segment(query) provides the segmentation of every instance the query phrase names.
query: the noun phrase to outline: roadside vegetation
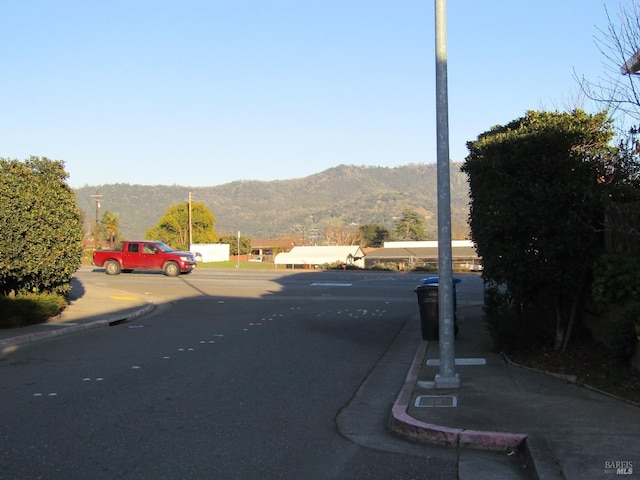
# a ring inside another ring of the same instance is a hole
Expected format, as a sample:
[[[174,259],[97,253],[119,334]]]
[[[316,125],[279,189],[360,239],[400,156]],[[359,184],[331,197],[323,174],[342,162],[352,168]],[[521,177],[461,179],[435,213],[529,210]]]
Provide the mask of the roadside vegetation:
[[[637,358],[640,325],[640,169],[636,138],[627,139],[612,147],[613,130],[606,112],[590,115],[577,109],[572,112],[531,112],[507,125],[494,127],[468,144],[470,153],[463,167],[469,178],[471,205],[470,221],[471,235],[483,260],[483,277],[490,286],[485,305],[486,320],[496,349],[515,361],[538,369],[573,376],[575,380],[640,403],[640,374],[630,366]]]
[[[210,210],[201,202],[186,203],[170,206],[156,225],[146,231],[145,238],[162,241],[176,250],[188,251],[191,243],[217,243],[219,239],[215,231],[216,218]]]
[[[217,262],[212,262],[198,263],[197,269],[229,269],[250,270],[254,270],[258,271],[263,270],[273,270],[275,267],[273,263],[269,262],[249,262],[243,261],[239,262],[230,260],[229,261]]]
[[[15,328],[44,322],[60,313],[66,307],[67,303],[66,298],[61,295],[49,293],[21,293],[16,295],[0,296],[0,328]]]
[[[11,327],[40,322],[60,312],[66,304],[66,296],[70,289],[70,281],[80,264],[82,251],[82,226],[81,215],[76,205],[75,195],[66,182],[68,176],[64,169],[64,162],[32,157],[25,161],[0,158],[0,222],[2,233],[0,240],[0,327]]]

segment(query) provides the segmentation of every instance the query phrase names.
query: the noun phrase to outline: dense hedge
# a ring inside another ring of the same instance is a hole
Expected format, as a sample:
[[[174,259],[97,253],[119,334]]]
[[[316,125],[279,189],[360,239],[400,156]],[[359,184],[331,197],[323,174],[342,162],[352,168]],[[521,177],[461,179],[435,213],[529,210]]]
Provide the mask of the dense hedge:
[[[640,302],[640,257],[616,254],[604,254],[596,260],[593,267],[592,300],[596,311],[601,312],[609,310],[624,303],[635,302]]]
[[[594,264],[591,297],[591,306],[596,313],[606,320],[605,336],[604,340],[608,347],[620,358],[626,359],[632,356],[636,350],[637,336],[636,329],[640,324],[640,258],[632,255],[610,254],[604,254]]]
[[[32,157],[25,161],[0,158],[0,255],[0,295],[35,293],[49,293],[63,296],[70,290],[70,281],[81,263],[82,224],[74,193],[66,182],[67,175],[62,161],[53,161],[46,158]]]
[[[577,306],[587,279],[589,267],[603,249],[601,232],[604,215],[603,198],[607,197],[608,184],[601,182],[603,161],[616,153],[609,145],[613,133],[605,112],[593,116],[579,110],[569,113],[547,112],[528,112],[525,116],[506,125],[494,127],[467,144],[469,153],[461,170],[469,176],[471,205],[470,218],[471,235],[483,260],[485,280],[508,286],[513,303],[513,314],[535,323],[547,321],[539,315],[547,313],[556,324],[553,339],[555,349],[564,348],[570,336]]]

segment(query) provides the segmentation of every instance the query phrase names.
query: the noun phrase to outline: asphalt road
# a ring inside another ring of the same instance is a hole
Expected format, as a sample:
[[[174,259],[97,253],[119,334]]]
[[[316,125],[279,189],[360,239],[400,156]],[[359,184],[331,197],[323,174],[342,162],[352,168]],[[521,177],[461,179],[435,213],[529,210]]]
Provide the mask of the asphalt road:
[[[158,306],[154,313],[133,322],[38,342],[16,350],[0,364],[2,416],[0,439],[0,479],[96,480],[107,479],[455,479],[462,460],[455,451],[411,444],[385,433],[385,423],[415,350],[402,335],[402,328],[417,309],[414,288],[423,275],[347,272],[263,272],[198,270],[191,274],[174,278],[145,273],[110,277],[98,272],[81,272],[78,277],[86,289],[98,284],[152,299]],[[493,461],[482,452],[468,452],[462,462],[467,468]],[[371,374],[381,364],[389,367],[377,370],[375,384]]]

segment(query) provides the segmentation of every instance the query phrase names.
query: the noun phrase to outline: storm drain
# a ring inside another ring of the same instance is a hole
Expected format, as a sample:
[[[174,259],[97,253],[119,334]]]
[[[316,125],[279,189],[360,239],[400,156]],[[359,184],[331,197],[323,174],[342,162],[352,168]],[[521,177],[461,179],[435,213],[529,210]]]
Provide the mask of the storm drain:
[[[426,407],[430,408],[447,407],[457,407],[457,395],[424,395],[416,397],[415,403],[415,407]]]

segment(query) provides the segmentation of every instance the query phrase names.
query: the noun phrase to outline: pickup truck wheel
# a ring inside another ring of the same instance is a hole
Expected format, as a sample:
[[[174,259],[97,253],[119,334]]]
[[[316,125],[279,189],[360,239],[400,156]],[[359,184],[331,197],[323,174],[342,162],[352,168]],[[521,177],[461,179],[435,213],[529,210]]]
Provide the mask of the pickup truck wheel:
[[[105,264],[105,268],[106,274],[111,275],[117,275],[121,272],[121,268],[119,263],[117,261],[113,260],[108,260]]]
[[[176,277],[180,274],[180,270],[178,264],[174,262],[171,261],[166,263],[164,267],[164,271],[165,275],[172,277]]]

